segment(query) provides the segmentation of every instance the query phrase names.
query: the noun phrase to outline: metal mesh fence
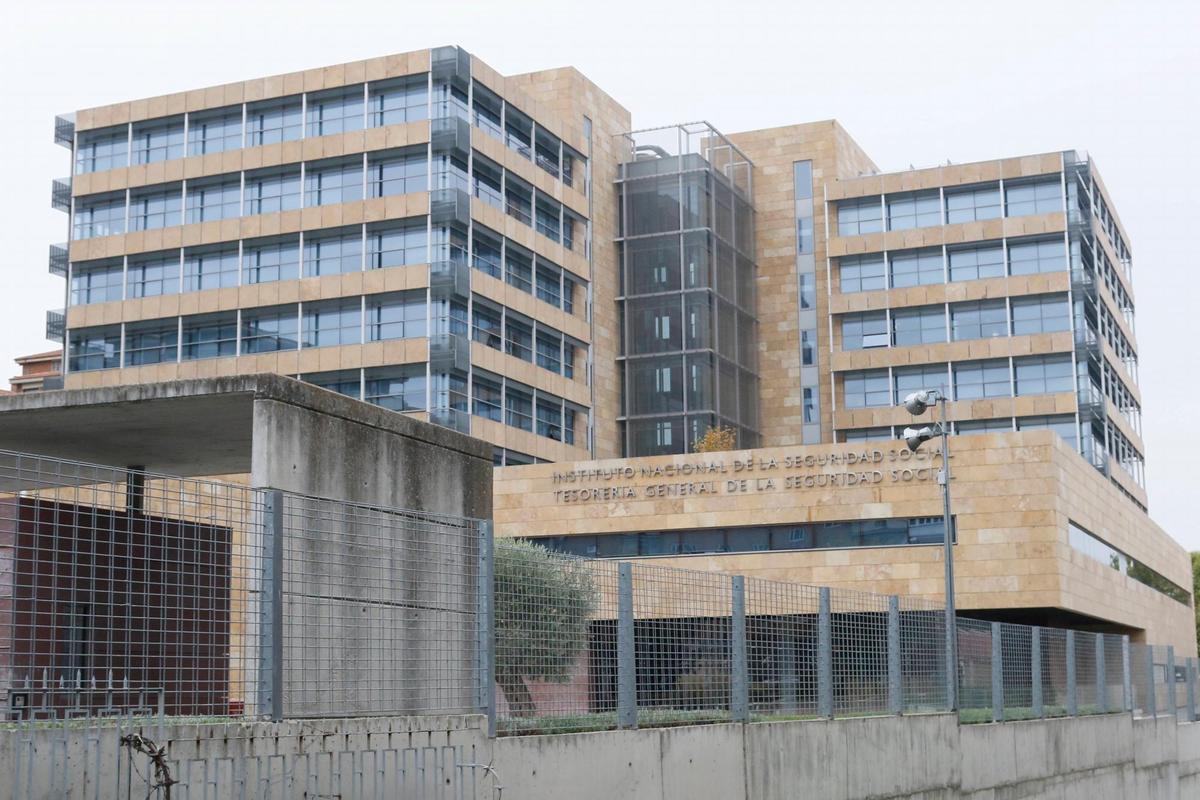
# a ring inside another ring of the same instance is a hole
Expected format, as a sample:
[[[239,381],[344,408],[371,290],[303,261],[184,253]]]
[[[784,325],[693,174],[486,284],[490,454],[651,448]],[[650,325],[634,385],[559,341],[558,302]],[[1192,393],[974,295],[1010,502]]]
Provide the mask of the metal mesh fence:
[[[486,635],[480,603],[490,525],[476,520],[320,499],[213,480],[190,479],[0,451],[0,682],[5,692],[4,719],[10,722],[135,717],[299,717],[472,712],[484,705]]]

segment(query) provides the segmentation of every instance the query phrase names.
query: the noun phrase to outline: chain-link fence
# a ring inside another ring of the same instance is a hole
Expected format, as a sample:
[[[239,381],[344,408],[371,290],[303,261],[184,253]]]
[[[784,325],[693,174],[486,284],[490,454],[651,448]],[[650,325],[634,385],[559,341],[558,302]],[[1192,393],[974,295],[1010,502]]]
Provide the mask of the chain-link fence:
[[[133,717],[213,718],[350,716],[425,713],[467,713],[480,709],[489,681],[483,667],[488,639],[480,598],[487,595],[490,524],[476,520],[314,498],[225,481],[191,479],[0,451],[0,684],[5,692],[4,719],[14,722]]]

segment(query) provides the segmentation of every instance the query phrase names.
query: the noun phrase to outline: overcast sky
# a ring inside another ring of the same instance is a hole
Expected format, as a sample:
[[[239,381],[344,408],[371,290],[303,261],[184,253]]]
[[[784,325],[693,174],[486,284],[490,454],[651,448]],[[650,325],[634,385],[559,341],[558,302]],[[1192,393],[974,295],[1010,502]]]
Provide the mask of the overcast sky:
[[[67,0],[44,3],[9,0],[2,14],[0,158],[9,188],[0,195],[0,217],[8,223],[0,298],[0,362],[52,346],[44,340],[44,310],[63,306],[64,282],[47,274],[47,244],[67,239],[66,216],[49,208],[50,181],[70,173],[68,152],[52,143],[53,115],[69,110],[444,44],[460,44],[504,74],[572,64],[631,110],[638,128],[702,118],[729,132],[837,117],[884,171],[1074,148],[1090,152],[1104,177],[1132,241],[1151,516],[1185,546],[1200,550],[1200,530],[1189,513],[1199,490],[1194,472],[1200,433],[1198,340],[1187,321],[1200,312],[1200,266],[1186,237],[1197,234],[1194,192],[1200,185],[1197,126],[1200,121],[1200,2],[961,2],[846,2],[783,0],[779,2],[627,2],[623,0],[334,2]]]

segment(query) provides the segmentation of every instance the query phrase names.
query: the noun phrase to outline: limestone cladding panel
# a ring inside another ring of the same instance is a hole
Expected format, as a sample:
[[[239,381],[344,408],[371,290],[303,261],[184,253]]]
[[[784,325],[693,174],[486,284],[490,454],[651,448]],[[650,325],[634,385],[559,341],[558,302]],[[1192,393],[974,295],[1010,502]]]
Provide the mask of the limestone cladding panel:
[[[232,150],[219,153],[77,175],[72,178],[72,194],[77,197],[103,192],[161,184],[212,176],[286,165],[297,165],[301,162],[425,144],[430,140],[430,128],[428,120],[266,145]]]
[[[473,292],[526,316],[552,327],[586,344],[590,338],[590,330],[585,319],[577,314],[569,314],[554,306],[483,272],[475,271],[472,275],[471,288]],[[578,298],[576,307],[581,313],[584,305]]]
[[[924,345],[873,348],[864,350],[836,351],[832,354],[832,369],[836,372],[897,366],[915,365],[951,361],[961,361],[1043,354],[1055,352],[1072,352],[1074,339],[1069,331],[1056,332],[937,343]],[[840,346],[840,332],[835,325],[835,347]]]
[[[794,162],[812,160],[814,192],[815,265],[824,265],[824,207],[819,201],[819,187],[838,173],[838,125],[826,121],[736,134],[729,137],[754,164],[753,186],[756,223],[757,298],[761,433],[766,446],[800,444],[803,421],[800,370],[799,298],[796,257]],[[826,319],[828,293],[824,268],[816,269],[817,321]],[[828,327],[817,324],[818,352],[829,352]],[[830,418],[826,403],[821,404],[822,430],[830,437]],[[827,368],[821,365],[820,395],[827,396]]]
[[[1070,290],[1070,274],[1065,271],[1050,273],[935,284],[874,291],[845,293],[835,292],[829,300],[831,314],[836,314],[989,299],[1036,294],[1061,293]],[[835,268],[833,282],[837,284],[837,272]]]
[[[589,455],[586,447],[571,445],[502,424],[485,418],[472,416],[471,421],[471,435],[485,440],[494,445],[530,455],[546,461],[570,462],[574,459],[585,458]],[[581,435],[577,430],[576,435]]]
[[[407,194],[216,221],[188,224],[160,229],[71,241],[69,251],[70,259],[73,263],[122,255],[225,242],[341,226],[401,219],[427,215],[429,210],[429,192],[416,192]]]
[[[948,186],[954,186],[1056,173],[1062,171],[1062,154],[1053,152],[1006,159],[949,165],[877,175],[849,177],[827,184],[827,199],[831,200],[910,191]]]
[[[596,269],[590,274],[592,294],[591,318],[593,422],[596,456],[613,457],[623,452],[616,421],[620,413],[620,384],[617,358],[620,339],[617,314],[618,262],[614,240],[618,230],[615,184],[619,165],[626,155],[619,135],[632,129],[631,113],[573,68],[562,68],[510,77],[505,87],[518,87],[582,132],[576,148],[582,153],[588,154],[588,146],[582,135],[584,116],[592,121],[591,188],[592,258]],[[495,84],[488,87],[501,92]]]
[[[1147,640],[1176,646],[1182,654],[1196,653],[1191,609],[1073,550],[1068,543],[1068,520],[1072,520],[1184,587],[1190,587],[1189,555],[1102,476],[1049,431],[955,437],[953,446],[954,506],[959,539],[955,550],[960,609],[1062,608],[1145,632]],[[932,477],[941,459],[892,462],[897,443],[877,442],[850,445],[777,448],[704,455],[549,464],[498,469],[495,474],[495,519],[499,537],[677,530],[941,515],[940,491]],[[657,564],[940,600],[943,587],[940,546],[897,547],[684,556],[652,559]],[[788,475],[880,469],[883,479],[863,485],[816,488],[787,488]],[[786,458],[865,452],[871,460],[876,449],[882,461],[864,466],[786,467]],[[633,496],[582,501],[561,501],[554,492],[591,489],[628,489]],[[654,469],[702,464],[724,465],[727,471],[666,476]],[[592,470],[632,470],[614,477],[555,481],[555,475]],[[714,491],[673,496],[657,487],[712,482]],[[924,478],[892,482],[890,470],[930,468]],[[734,491],[728,482],[744,480],[757,489]],[[777,481],[770,489],[754,483],[772,477]],[[754,462],[752,470],[735,470],[735,463]],[[771,458],[779,468],[763,466]]]
[[[829,243],[829,257],[836,258],[841,256],[875,253],[900,250],[998,240],[1002,237],[1019,237],[1060,233],[1066,231],[1066,217],[1061,211],[1044,214],[984,220],[980,221],[931,226],[922,228],[848,236],[831,236]],[[837,224],[834,218],[829,224]]]

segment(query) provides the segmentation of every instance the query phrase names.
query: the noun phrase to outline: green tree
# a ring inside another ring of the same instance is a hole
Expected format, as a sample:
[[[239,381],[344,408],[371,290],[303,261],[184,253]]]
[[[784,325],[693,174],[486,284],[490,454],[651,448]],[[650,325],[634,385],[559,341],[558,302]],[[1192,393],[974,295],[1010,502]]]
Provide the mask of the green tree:
[[[532,716],[536,710],[526,681],[535,680],[563,683],[570,679],[573,665],[587,646],[588,624],[596,605],[596,591],[586,562],[555,555],[543,547],[515,540],[496,540],[495,545],[495,590],[496,680],[503,691],[510,710],[516,716]]]
[[[1193,601],[1195,605],[1194,609],[1196,626],[1197,640],[1200,643],[1200,600],[1196,599],[1200,596],[1200,552],[1192,552],[1191,558],[1193,577]]]

